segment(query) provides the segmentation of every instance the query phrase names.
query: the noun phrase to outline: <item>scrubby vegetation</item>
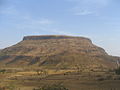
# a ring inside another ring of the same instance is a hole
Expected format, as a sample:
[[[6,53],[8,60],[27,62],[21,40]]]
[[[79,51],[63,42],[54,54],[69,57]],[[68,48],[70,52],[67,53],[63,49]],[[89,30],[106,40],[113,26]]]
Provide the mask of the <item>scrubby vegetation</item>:
[[[0,85],[0,90],[16,90],[16,89],[14,85],[10,85],[2,87]]]
[[[66,88],[63,84],[59,83],[57,84],[49,85],[45,85],[37,89],[32,89],[35,90],[70,90]]]
[[[7,71],[4,69],[0,69],[0,73],[4,73],[3,74]]]
[[[120,67],[116,69],[115,68],[115,73],[118,75],[120,75]]]

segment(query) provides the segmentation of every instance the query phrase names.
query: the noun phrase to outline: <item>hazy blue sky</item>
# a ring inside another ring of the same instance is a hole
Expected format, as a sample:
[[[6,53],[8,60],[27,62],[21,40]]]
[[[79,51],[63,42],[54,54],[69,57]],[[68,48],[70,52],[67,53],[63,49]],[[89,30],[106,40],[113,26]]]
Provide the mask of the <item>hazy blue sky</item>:
[[[58,34],[72,35],[83,36],[91,38],[93,42],[94,43],[99,46],[103,47],[110,55],[115,55],[120,56],[120,5],[120,0],[0,0],[0,48],[4,48],[17,43],[18,42],[22,40],[23,36],[29,35]]]

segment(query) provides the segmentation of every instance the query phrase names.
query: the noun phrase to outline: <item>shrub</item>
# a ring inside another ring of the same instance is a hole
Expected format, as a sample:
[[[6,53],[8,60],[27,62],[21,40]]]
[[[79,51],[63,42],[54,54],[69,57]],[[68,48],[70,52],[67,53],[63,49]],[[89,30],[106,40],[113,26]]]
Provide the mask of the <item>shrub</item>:
[[[64,88],[64,84],[63,86],[60,82],[59,84],[47,85],[45,85],[37,89],[32,89],[35,90],[68,90],[65,86]]]
[[[120,75],[120,67],[116,69],[115,70],[115,74]]]
[[[5,69],[1,69],[0,72],[0,73],[4,73],[3,74],[7,71]]]
[[[106,79],[103,77],[101,77],[96,80],[100,81],[104,81]]]

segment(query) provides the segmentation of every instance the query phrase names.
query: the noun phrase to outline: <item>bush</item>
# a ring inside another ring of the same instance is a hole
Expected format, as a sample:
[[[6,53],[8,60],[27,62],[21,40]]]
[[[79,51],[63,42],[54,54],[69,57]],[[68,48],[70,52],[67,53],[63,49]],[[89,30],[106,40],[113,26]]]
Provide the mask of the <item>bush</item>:
[[[3,74],[7,71],[5,69],[1,69],[0,72],[0,73],[4,73]]]
[[[64,88],[64,84],[63,86],[60,82],[59,84],[47,85],[45,85],[37,89],[32,89],[35,90],[68,90],[65,86]]]
[[[120,75],[120,67],[116,69],[115,70],[115,74]]]

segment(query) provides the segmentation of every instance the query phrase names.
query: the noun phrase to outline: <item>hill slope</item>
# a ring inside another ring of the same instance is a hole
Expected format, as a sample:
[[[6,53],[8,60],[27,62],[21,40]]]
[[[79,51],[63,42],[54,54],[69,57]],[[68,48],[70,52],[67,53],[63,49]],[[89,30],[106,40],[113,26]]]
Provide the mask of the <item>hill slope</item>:
[[[74,68],[77,66],[81,67],[82,68],[94,69],[95,68],[111,68],[115,67],[116,63],[115,62],[116,58],[108,55],[105,51],[105,50],[99,47],[94,45],[90,39],[82,37],[65,36],[59,35],[49,35],[47,36],[30,36],[24,37],[22,41],[15,45],[4,49],[1,51],[0,52],[0,62],[2,65],[15,66],[28,66],[28,65],[45,67],[48,68]]]

